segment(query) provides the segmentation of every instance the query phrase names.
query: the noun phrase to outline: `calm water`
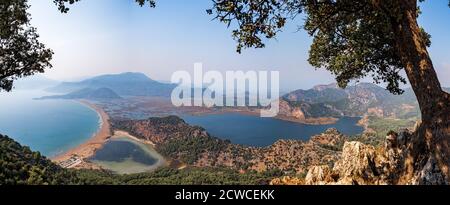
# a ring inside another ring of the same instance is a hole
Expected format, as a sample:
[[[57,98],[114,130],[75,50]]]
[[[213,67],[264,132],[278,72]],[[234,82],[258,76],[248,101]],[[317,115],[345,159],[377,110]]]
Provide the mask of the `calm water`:
[[[49,94],[41,91],[14,91],[10,93],[0,93],[0,133],[7,135],[20,143],[40,152],[45,155],[51,157],[75,147],[81,144],[91,137],[96,133],[99,127],[100,118],[95,111],[75,101],[65,100],[33,100],[33,98]]]
[[[91,159],[99,161],[122,162],[127,160],[131,160],[145,165],[152,165],[156,163],[158,159],[156,159],[150,155],[143,149],[138,145],[129,141],[121,140],[110,140],[99,150],[95,154]]]
[[[164,161],[163,157],[156,152],[153,148],[148,145],[143,144],[125,137],[119,137],[121,138],[116,138],[109,141],[91,157],[91,161],[103,167],[104,168],[120,174],[126,174],[146,172],[151,171],[163,165]]]
[[[193,116],[184,116],[183,119],[188,123],[194,125],[198,125],[205,128],[210,134],[224,139],[228,139],[234,143],[253,146],[268,146],[280,139],[291,139],[308,140],[311,136],[322,133],[329,128],[336,128],[342,133],[348,135],[354,135],[362,132],[363,128],[357,125],[360,118],[354,117],[342,117],[336,124],[328,125],[310,125],[280,120],[272,118],[262,118],[258,116],[254,116],[235,113],[227,113],[227,114]]]

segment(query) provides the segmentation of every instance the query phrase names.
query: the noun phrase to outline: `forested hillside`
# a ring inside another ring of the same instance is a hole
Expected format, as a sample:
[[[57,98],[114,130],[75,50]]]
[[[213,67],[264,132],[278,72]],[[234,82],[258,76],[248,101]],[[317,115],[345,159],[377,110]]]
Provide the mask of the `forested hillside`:
[[[49,160],[38,152],[33,152],[27,147],[22,146],[18,143],[6,136],[0,135],[0,185],[98,185],[132,185],[179,184],[259,184],[266,184],[273,178],[281,175],[282,173],[275,171],[258,173],[254,172],[250,172],[242,174],[234,170],[222,168],[191,168],[179,170],[168,168],[161,169],[151,173],[146,173],[127,175],[118,175],[107,171],[89,170],[79,170],[63,169]]]

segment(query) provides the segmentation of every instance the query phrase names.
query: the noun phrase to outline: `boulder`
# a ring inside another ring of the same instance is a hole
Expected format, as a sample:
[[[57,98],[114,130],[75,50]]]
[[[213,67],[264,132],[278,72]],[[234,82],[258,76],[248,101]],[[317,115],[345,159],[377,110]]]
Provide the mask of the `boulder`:
[[[374,147],[369,145],[366,145],[360,142],[345,142],[343,149],[341,159],[337,161],[333,169],[333,172],[338,174],[340,179],[346,179],[346,181],[352,181],[352,183],[361,184],[368,184],[373,181],[374,178],[379,175],[375,163],[375,159],[376,155]]]
[[[331,171],[329,167],[325,165],[321,166],[314,166],[310,168],[306,176],[305,180],[305,184],[308,185],[323,185],[334,182],[334,181],[331,177]]]

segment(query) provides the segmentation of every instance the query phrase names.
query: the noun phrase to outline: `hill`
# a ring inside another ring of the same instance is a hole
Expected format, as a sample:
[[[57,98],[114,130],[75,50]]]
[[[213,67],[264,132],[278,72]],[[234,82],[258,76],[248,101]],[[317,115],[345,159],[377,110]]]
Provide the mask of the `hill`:
[[[371,83],[361,83],[356,85],[347,87],[346,89],[341,89],[335,84],[317,86],[308,90],[297,90],[287,94],[281,98],[281,115],[296,117],[312,118],[327,117],[356,116],[362,116],[366,114],[375,115],[381,117],[408,118],[419,116],[419,111],[416,99],[412,89],[406,89],[404,94],[400,95],[393,95],[383,88]]]
[[[76,183],[76,178],[74,174],[64,169],[53,163],[38,152],[33,152],[27,147],[23,147],[18,143],[6,136],[0,135],[0,185],[38,185],[45,184],[49,185],[72,184]]]
[[[70,94],[61,95],[45,96],[37,99],[43,100],[46,99],[83,99],[96,100],[109,99],[107,100],[116,99],[121,99],[121,97],[116,93],[112,90],[108,88],[101,88],[95,89],[89,88],[85,88],[80,90],[69,93]]]
[[[148,77],[142,73],[135,73],[127,72],[129,73],[114,74],[97,76],[92,78],[77,82],[64,82],[54,87],[48,89],[46,90],[50,92],[63,93],[67,93],[72,92],[86,88],[95,89],[103,88],[107,88],[112,90],[121,96],[161,96],[168,97],[176,86],[177,85],[171,84],[162,83],[153,80]]]

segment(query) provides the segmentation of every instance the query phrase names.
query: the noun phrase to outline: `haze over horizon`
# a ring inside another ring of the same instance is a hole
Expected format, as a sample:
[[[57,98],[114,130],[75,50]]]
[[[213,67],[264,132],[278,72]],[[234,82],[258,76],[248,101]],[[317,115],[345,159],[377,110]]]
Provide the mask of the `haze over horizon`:
[[[47,70],[44,76],[58,80],[77,80],[103,74],[130,72],[141,72],[157,81],[169,81],[172,73],[178,70],[186,70],[192,73],[194,63],[202,61],[205,71],[216,70],[223,72],[230,70],[280,70],[281,90],[308,89],[318,84],[328,84],[334,82],[333,76],[324,69],[314,70],[307,60],[311,38],[302,30],[298,31],[298,25],[302,25],[302,18],[297,18],[295,22],[289,23],[284,31],[278,35],[277,40],[266,41],[266,49],[245,49],[242,54],[235,53],[236,44],[231,35],[231,28],[217,21],[212,21],[212,16],[207,15],[205,10],[211,7],[211,1],[193,1],[186,5],[177,4],[177,0],[158,1],[156,8],[140,7],[133,1],[83,1],[71,6],[69,14],[60,14],[52,1],[30,0],[32,23],[37,28],[43,42],[56,53],[52,61],[54,68]],[[420,18],[420,22],[431,35],[433,44],[429,50],[442,85],[450,87],[450,66],[450,42],[445,39],[450,35],[450,29],[446,20],[450,18],[446,1],[430,1],[421,5],[423,12]]]

